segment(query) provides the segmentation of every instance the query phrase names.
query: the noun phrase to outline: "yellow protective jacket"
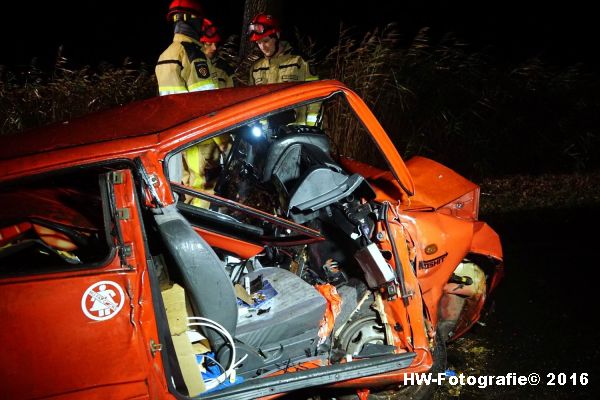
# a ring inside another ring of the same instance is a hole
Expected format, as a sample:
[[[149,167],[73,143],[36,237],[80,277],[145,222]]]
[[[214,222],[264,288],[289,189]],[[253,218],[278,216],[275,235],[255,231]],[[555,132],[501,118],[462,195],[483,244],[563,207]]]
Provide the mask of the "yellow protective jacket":
[[[160,56],[156,66],[155,71],[158,83],[159,95],[175,94],[206,90],[217,89],[218,86],[213,65],[205,56],[198,41],[180,33],[176,33],[171,44]]]
[[[274,83],[318,80],[318,77],[311,72],[308,64],[300,55],[296,54],[288,42],[284,41],[279,41],[280,48],[277,54],[268,59],[264,57],[258,60],[252,65],[249,82],[252,85],[256,85]]]
[[[251,67],[249,81],[249,85],[257,85],[273,83],[309,81],[319,80],[318,76],[312,72],[310,66],[302,57],[296,53],[288,42],[281,40],[279,44],[280,48],[276,55],[269,58],[264,57],[256,61]],[[301,124],[314,125],[317,120],[320,104],[314,103],[307,107],[303,107],[296,109],[296,122]]]
[[[183,171],[182,183],[194,189],[207,194],[214,194],[214,188],[220,169],[219,163],[221,152],[218,141],[213,138],[191,147],[187,149],[183,152]],[[184,202],[204,208],[208,208],[208,202],[202,199],[186,196]]]
[[[225,88],[229,88],[234,86],[232,77],[226,73],[223,69],[216,67],[214,67],[214,78],[217,82],[219,90],[220,89]]]

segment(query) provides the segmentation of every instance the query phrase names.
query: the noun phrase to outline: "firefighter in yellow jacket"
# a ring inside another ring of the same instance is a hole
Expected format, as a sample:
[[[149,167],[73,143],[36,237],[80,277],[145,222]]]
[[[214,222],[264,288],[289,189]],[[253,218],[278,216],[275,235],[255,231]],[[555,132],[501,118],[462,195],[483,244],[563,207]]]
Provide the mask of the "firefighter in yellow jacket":
[[[206,140],[183,151],[183,170],[182,183],[200,192],[213,195],[218,176],[221,172],[222,164],[230,146],[230,139],[228,134]],[[189,204],[204,208],[208,208],[210,204],[205,200],[187,195],[184,201]]]
[[[175,33],[173,42],[160,56],[155,70],[160,95],[178,94],[198,91],[215,89],[219,88],[217,74],[210,60],[205,54],[199,40],[206,35],[203,29],[212,24],[204,18],[202,8],[195,0],[174,0],[170,3],[167,19],[175,23]],[[171,158],[168,165],[170,179],[184,184],[204,193],[214,193],[214,175],[218,172],[219,160],[223,157],[222,152],[227,150],[227,140],[217,138],[208,140],[187,149]],[[208,202],[186,195],[185,202],[201,207],[208,207]]]
[[[174,22],[174,35],[173,42],[160,56],[155,69],[160,95],[175,94],[198,91],[216,89],[218,85],[214,77],[212,63],[206,57],[198,40],[202,34],[202,28],[204,19],[202,8],[195,0],[172,0],[167,15],[168,20]]]
[[[250,71],[249,84],[256,85],[274,83],[318,80],[317,76],[312,72],[309,64],[299,55],[293,49],[288,42],[280,40],[280,27],[278,22],[273,16],[265,14],[258,14],[253,19],[249,27],[250,40],[256,43],[264,57],[256,61],[252,66]],[[296,122],[300,124],[316,125],[319,108],[319,104],[312,104],[307,107],[296,108]]]
[[[233,79],[226,71],[218,66],[215,57],[217,53],[217,48],[218,44],[221,40],[217,27],[209,20],[205,18],[204,21],[202,31],[202,35],[199,40],[203,52],[208,60],[210,60],[213,66],[213,80],[216,81],[219,89],[224,88],[233,87]]]

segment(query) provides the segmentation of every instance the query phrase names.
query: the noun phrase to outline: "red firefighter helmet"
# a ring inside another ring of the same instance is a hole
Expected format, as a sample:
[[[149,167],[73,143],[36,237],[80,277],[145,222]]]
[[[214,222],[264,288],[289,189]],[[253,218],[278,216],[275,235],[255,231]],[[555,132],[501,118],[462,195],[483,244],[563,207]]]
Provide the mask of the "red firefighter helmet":
[[[250,41],[257,41],[263,38],[280,32],[279,21],[272,16],[267,14],[257,14],[252,20],[252,21],[248,28],[248,32],[250,35]]]
[[[218,43],[221,39],[216,26],[209,20],[205,18],[203,21],[202,29],[202,33],[200,37],[199,41],[205,43]]]
[[[203,8],[196,0],[172,0],[169,6],[169,9],[167,15],[167,20],[172,21],[174,15],[179,14],[189,14],[199,18],[203,17],[204,13]]]

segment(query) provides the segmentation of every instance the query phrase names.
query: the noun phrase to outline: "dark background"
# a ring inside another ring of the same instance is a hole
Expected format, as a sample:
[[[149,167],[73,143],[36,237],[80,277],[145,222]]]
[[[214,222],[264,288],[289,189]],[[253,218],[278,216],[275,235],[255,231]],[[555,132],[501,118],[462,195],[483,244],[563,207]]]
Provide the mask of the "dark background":
[[[596,16],[583,1],[559,2],[552,5],[534,1],[453,1],[449,0],[393,1],[373,0],[356,5],[347,1],[326,0],[322,1],[282,1],[274,10],[284,23],[284,35],[292,36],[293,26],[313,38],[319,47],[327,47],[336,42],[341,21],[359,37],[366,31],[391,22],[396,22],[407,43],[421,27],[430,26],[434,35],[453,32],[474,49],[486,51],[499,62],[517,61],[538,55],[548,62],[563,65],[581,62],[595,66],[596,41],[599,37]],[[153,64],[162,50],[170,43],[171,28],[164,17],[169,1],[154,1],[131,0],[117,2],[93,1],[75,3],[63,2],[13,2],[2,4],[3,21],[0,25],[0,64],[11,66],[28,65],[35,56],[41,65],[51,65],[59,47],[63,45],[63,54],[73,63],[94,65],[102,61],[119,64],[127,57]],[[241,33],[244,0],[205,0],[204,4],[208,17],[213,19],[221,26],[225,36]]]
[[[483,347],[490,361],[478,367],[482,374],[504,374],[511,371],[523,372],[558,373],[590,372],[590,387],[515,387],[465,390],[460,398],[598,398],[599,336],[593,322],[598,303],[595,290],[598,280],[598,266],[595,236],[584,232],[596,232],[599,223],[597,201],[589,207],[568,209],[565,205],[481,216],[501,235],[506,258],[506,276],[492,302],[494,311],[484,321],[488,327],[477,327],[464,338],[477,341],[477,346],[458,344],[451,348],[449,364],[458,370],[473,373],[472,350]],[[598,14],[582,1],[559,2],[551,5],[536,1],[494,0],[467,1],[455,0],[367,1],[358,6],[348,1],[334,0],[281,2],[277,10],[284,25],[284,35],[291,36],[294,26],[314,39],[319,47],[326,48],[336,43],[341,22],[352,28],[357,38],[377,26],[395,21],[407,45],[421,27],[429,26],[435,39],[452,31],[473,50],[487,53],[492,62],[512,64],[537,56],[547,63],[563,66],[582,63],[592,71],[598,72]],[[118,2],[92,1],[71,4],[66,2],[3,2],[0,29],[0,65],[11,67],[28,66],[34,57],[40,67],[52,67],[59,46],[63,46],[63,53],[73,65],[96,65],[103,61],[120,65],[126,57],[152,65],[172,39],[172,29],[165,19],[168,0],[152,1],[131,0]],[[244,0],[205,0],[207,16],[221,26],[224,35],[241,34]],[[589,120],[592,127],[596,112],[567,123],[565,130],[580,133],[578,122]],[[540,101],[535,111],[554,124],[550,114]],[[586,192],[597,190],[599,184],[588,187]],[[581,93],[574,89],[573,99]],[[550,106],[554,99],[549,91]],[[515,201],[522,197],[515,193]]]

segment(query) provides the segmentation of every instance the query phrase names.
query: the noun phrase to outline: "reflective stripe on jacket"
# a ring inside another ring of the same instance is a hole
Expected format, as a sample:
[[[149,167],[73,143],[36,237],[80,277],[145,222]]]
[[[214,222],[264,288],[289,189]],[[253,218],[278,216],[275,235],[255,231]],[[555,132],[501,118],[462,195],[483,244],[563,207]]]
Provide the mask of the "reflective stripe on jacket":
[[[183,34],[176,33],[171,44],[160,56],[155,69],[158,85],[160,95],[174,94],[215,89],[219,87],[214,77],[214,73],[212,63],[205,56],[201,49],[199,42]]]

